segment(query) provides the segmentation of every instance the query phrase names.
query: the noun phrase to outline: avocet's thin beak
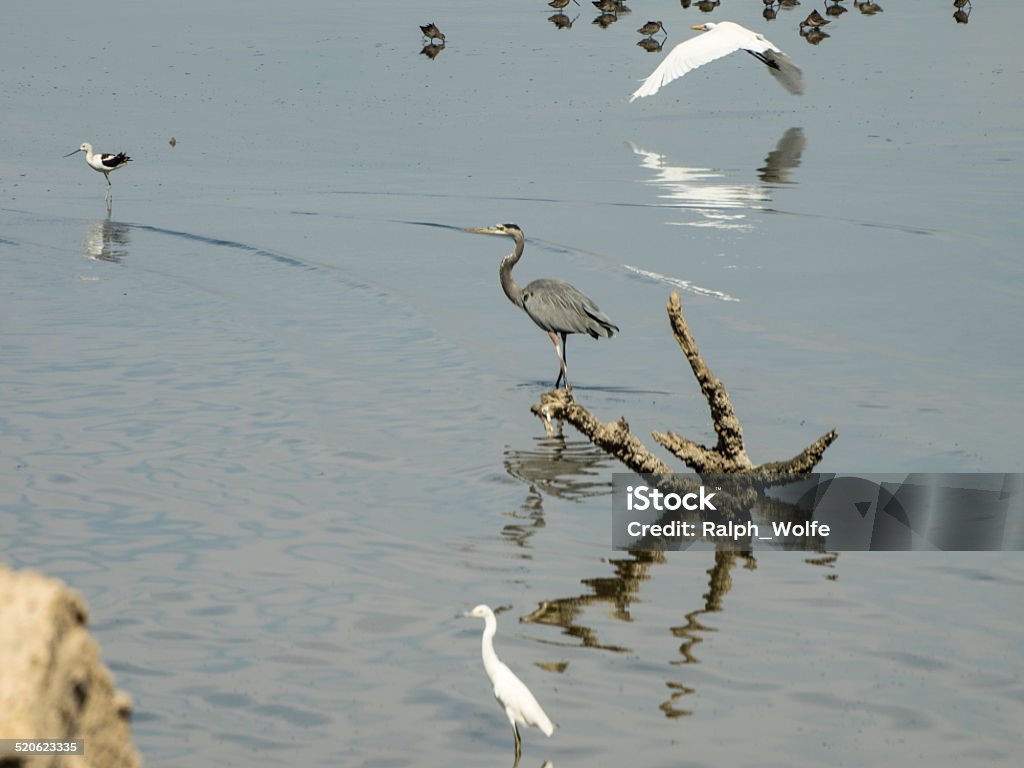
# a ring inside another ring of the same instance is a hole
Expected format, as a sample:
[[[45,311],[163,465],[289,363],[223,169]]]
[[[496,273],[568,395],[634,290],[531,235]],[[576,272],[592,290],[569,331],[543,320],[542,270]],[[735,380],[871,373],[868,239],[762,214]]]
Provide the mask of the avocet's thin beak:
[[[68,154],[62,157],[66,158],[69,157],[82,151],[84,151],[80,148]]]

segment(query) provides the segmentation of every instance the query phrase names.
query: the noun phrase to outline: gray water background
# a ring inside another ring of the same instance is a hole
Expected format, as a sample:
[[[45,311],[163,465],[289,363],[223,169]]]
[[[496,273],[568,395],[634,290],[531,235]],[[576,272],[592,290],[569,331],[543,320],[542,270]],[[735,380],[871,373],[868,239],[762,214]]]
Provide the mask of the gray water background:
[[[518,276],[567,278],[593,297],[623,330],[614,341],[569,340],[575,396],[602,419],[624,415],[642,440],[657,428],[712,442],[706,407],[670,334],[663,305],[674,286],[708,362],[728,386],[756,462],[790,457],[832,426],[840,430],[821,471],[1020,471],[1023,73],[1020,4],[978,0],[967,25],[954,23],[952,3],[891,2],[870,18],[850,6],[815,47],[796,32],[809,3],[764,23],[759,2],[727,0],[709,17],[675,2],[631,1],[633,13],[600,30],[587,3],[571,29],[556,30],[545,2],[186,2],[153,4],[99,1],[11,5],[0,35],[0,561],[62,577],[86,596],[105,658],[136,703],[134,734],[150,765],[509,765],[513,739],[479,666],[479,622],[450,618],[481,601],[512,608],[499,616],[498,650],[561,726],[553,738],[525,733],[525,765],[1016,765],[1024,706],[1020,555],[759,554],[755,565],[694,552],[654,560],[611,553],[609,480],[616,465],[571,432],[550,439],[527,410],[558,372],[549,341],[500,294],[496,266],[511,242],[460,233],[457,228],[515,220],[530,238]],[[627,96],[664,55],[644,53],[633,30],[649,18],[664,20],[672,47],[699,21],[731,19],[766,34],[805,70],[807,94],[791,98],[742,53],[714,63],[631,105]],[[67,154],[84,141],[134,157],[113,179],[113,213],[106,219],[103,178]],[[422,55],[417,25],[435,20],[449,41],[434,61]]]

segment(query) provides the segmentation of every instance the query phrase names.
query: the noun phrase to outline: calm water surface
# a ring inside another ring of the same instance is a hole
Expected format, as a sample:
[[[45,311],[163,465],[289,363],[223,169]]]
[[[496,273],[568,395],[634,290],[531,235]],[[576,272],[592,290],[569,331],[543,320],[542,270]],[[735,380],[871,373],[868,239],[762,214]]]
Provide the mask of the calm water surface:
[[[633,0],[633,13],[602,30],[589,3],[568,7],[572,28],[557,29],[545,2],[344,4],[323,2],[129,4],[20,4],[0,34],[3,153],[0,158],[0,560],[64,578],[87,597],[105,658],[136,702],[135,736],[150,765],[509,765],[513,741],[479,666],[479,623],[450,617],[480,601],[511,608],[499,616],[498,652],[524,677],[560,728],[552,739],[526,732],[523,765],[1014,765],[1024,707],[1020,555],[759,554],[756,560],[701,553],[633,556],[610,551],[608,483],[615,464],[571,432],[549,438],[527,409],[558,374],[549,341],[500,294],[496,265],[511,243],[458,230],[515,220],[530,238],[518,276],[567,278],[594,297],[623,331],[612,341],[571,340],[576,397],[603,419],[625,415],[638,436],[663,428],[711,441],[706,408],[665,323],[664,302],[675,287],[708,361],[730,389],[755,461],[788,458],[832,426],[841,432],[821,466],[826,472],[1021,470],[1022,180],[1024,61],[1014,40],[1024,18],[1018,2],[978,0],[966,25],[954,22],[952,3],[893,3],[873,17],[849,7],[817,47],[798,36],[807,4],[765,23],[760,2],[727,0],[709,16],[670,0]],[[807,94],[792,98],[740,53],[712,64],[633,105],[627,96],[664,55],[645,53],[634,30],[649,18],[664,20],[673,46],[699,21],[731,19],[766,34],[805,69]],[[135,159],[113,177],[113,212],[106,218],[103,178],[66,154],[84,140]],[[422,55],[417,26],[435,20],[449,41],[433,61]]]

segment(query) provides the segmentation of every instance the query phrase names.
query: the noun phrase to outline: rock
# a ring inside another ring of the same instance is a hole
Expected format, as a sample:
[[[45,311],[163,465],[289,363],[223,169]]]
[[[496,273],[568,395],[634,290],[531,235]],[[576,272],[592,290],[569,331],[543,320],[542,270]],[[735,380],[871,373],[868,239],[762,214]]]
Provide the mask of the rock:
[[[126,694],[116,691],[111,673],[102,663],[98,646],[86,628],[87,610],[80,596],[59,581],[29,571],[13,572],[0,565],[0,739],[85,740],[85,757],[39,755],[21,758],[0,755],[0,768],[138,768],[142,761],[133,744],[130,731],[131,700]]]

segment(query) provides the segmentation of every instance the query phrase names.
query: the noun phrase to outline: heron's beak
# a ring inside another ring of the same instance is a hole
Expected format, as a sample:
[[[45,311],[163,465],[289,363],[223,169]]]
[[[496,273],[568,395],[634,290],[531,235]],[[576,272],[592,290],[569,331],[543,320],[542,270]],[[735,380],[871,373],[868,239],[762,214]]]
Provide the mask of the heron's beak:
[[[84,151],[80,148],[68,154],[62,157],[66,158],[69,157],[82,151]]]
[[[487,234],[499,234],[499,231],[492,227],[490,228],[467,228],[463,231],[470,233]]]
[[[699,31],[705,31],[706,27],[702,24],[698,25],[695,25],[691,27],[691,29]]]

